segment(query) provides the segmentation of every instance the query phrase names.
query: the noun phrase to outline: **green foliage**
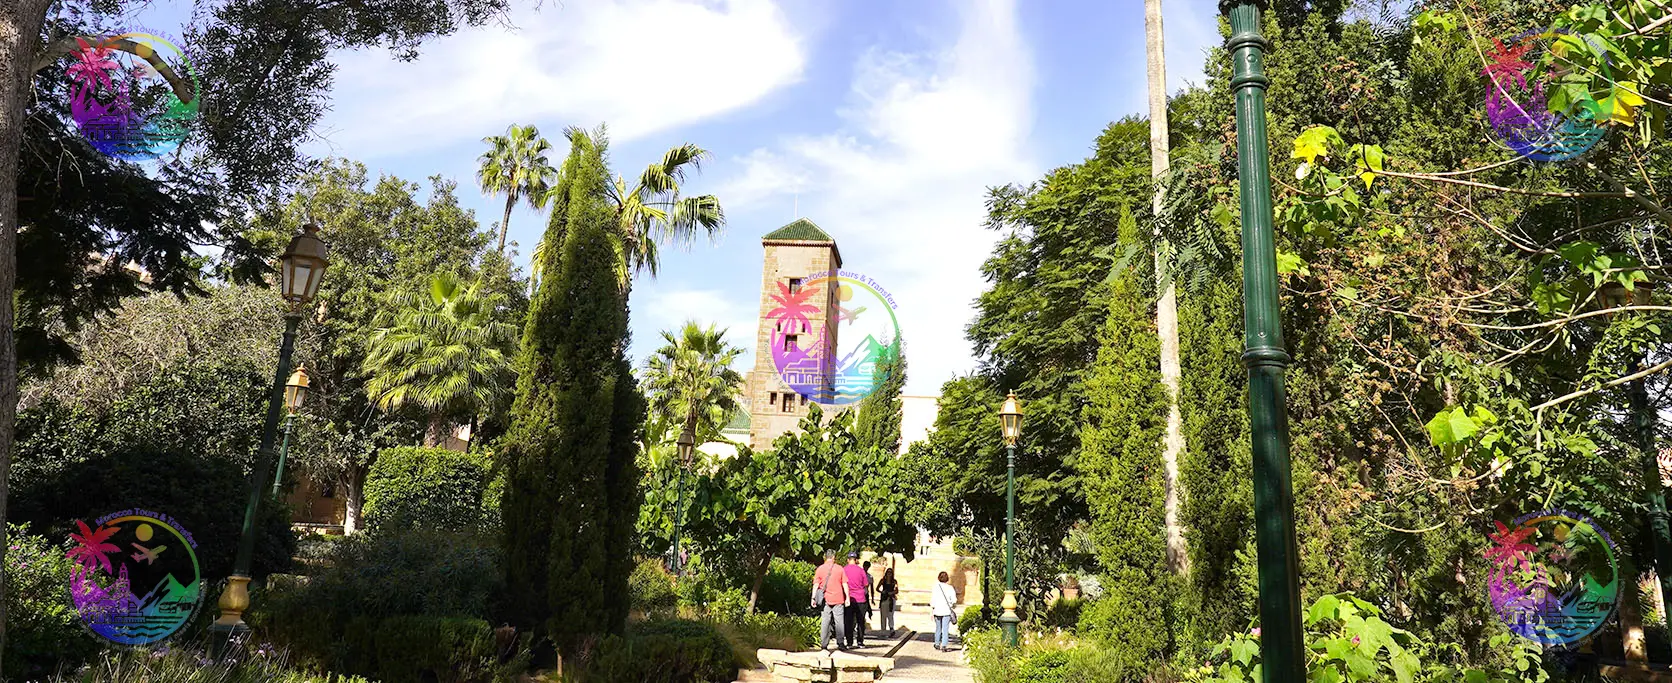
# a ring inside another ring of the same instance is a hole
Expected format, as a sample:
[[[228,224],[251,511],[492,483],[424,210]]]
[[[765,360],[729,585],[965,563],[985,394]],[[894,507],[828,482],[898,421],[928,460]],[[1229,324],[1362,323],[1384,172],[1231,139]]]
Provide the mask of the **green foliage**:
[[[65,556],[64,549],[42,537],[27,534],[24,526],[14,524],[8,531],[8,551],[5,557],[6,591],[5,595],[7,620],[4,659],[4,668],[16,675],[34,678],[60,668],[73,668],[99,650],[98,641],[88,636],[77,615],[69,594],[70,578],[74,563]]]
[[[438,448],[403,447],[381,451],[367,478],[364,510],[368,527],[375,531],[398,533],[411,530],[470,531],[491,531],[497,528],[498,510],[490,490],[496,485],[491,460],[482,452],[461,452]]]
[[[1071,630],[1077,628],[1080,621],[1080,617],[1088,601],[1082,598],[1059,598],[1051,603],[1045,612],[1039,625],[1044,628],[1067,629]]]
[[[957,618],[957,631],[961,634],[970,634],[982,629],[986,629],[996,627],[998,611],[988,606],[972,606],[967,607]]]
[[[630,603],[633,610],[642,614],[651,619],[670,618],[678,605],[678,595],[674,589],[674,578],[662,565],[662,561],[658,559],[647,559],[638,563],[629,579]]]
[[[812,617],[817,616],[817,609],[810,606],[807,597],[817,568],[813,564],[803,561],[774,558],[763,582],[756,606],[757,612],[773,613],[778,615]]]
[[[1033,683],[1078,683],[1084,681],[1109,682],[1144,679],[1130,676],[1134,672],[1146,672],[1148,668],[1132,669],[1120,664],[1110,652],[1102,646],[1082,643],[1059,636],[1029,636],[1019,648],[1009,648],[1002,643],[1000,631],[993,629],[964,633],[966,659],[978,683],[1014,683],[1022,681]]]
[[[524,335],[518,387],[510,430],[502,450],[509,477],[503,507],[506,613],[514,625],[539,628],[568,653],[577,650],[584,635],[621,631],[627,618],[634,532],[639,505],[635,453],[644,407],[623,354],[627,339],[625,292],[615,273],[618,256],[610,239],[619,222],[609,201],[605,140],[571,134],[572,149],[553,197],[553,216],[546,238],[563,246],[546,254],[546,274],[534,295]]]
[[[714,595],[707,605],[707,615],[709,619],[721,624],[740,624],[748,612],[749,604],[749,595],[741,589],[727,589]]]
[[[375,683],[362,677],[335,673],[314,674],[292,668],[284,652],[263,647],[254,648],[237,662],[215,662],[202,651],[185,648],[158,650],[131,648],[106,650],[96,661],[52,678],[52,683]]]
[[[351,620],[344,629],[344,640],[349,655],[344,667],[387,683],[421,683],[428,680],[443,683],[510,683],[526,672],[530,659],[528,648],[530,637],[526,633],[519,639],[501,639],[487,622],[479,619],[429,616],[403,616],[390,618],[360,617]]]
[[[819,629],[819,618],[807,616],[789,616],[771,613],[756,613],[744,616],[741,623],[722,626],[738,655],[738,660],[751,665],[759,664],[755,657],[756,651],[763,648],[778,649],[789,651],[804,651],[816,648]]]
[[[900,449],[901,435],[902,403],[900,399],[906,381],[906,361],[898,339],[895,344],[886,347],[883,358],[879,360],[874,369],[873,392],[860,401],[855,431],[863,448],[875,448],[890,453],[898,453]]]
[[[779,436],[770,452],[744,453],[721,464],[716,472],[696,478],[694,499],[685,527],[704,557],[737,563],[736,573],[749,577],[753,603],[759,606],[759,586],[770,569],[773,558],[815,561],[825,548],[860,549],[911,554],[916,533],[910,515],[916,499],[914,482],[905,481],[899,461],[893,454],[859,445],[849,410],[828,421],[814,404],[795,431]]]
[[[647,359],[644,380],[650,405],[657,415],[679,429],[689,423],[698,444],[718,439],[720,430],[739,407],[738,400],[744,379],[731,366],[744,350],[725,340],[726,330],[718,330],[711,324],[705,329],[693,321],[687,321],[677,334],[664,330],[661,334],[665,343]]]
[[[547,201],[548,185],[557,172],[550,164],[546,156],[551,144],[540,135],[536,126],[511,124],[504,135],[490,136],[482,140],[490,146],[478,159],[477,179],[481,190],[487,194],[504,194],[506,198],[504,214],[499,226],[498,251],[503,253],[506,241],[511,210],[520,201],[525,201],[530,209],[543,208]]]
[[[424,292],[396,291],[388,295],[374,324],[360,372],[369,379],[365,386],[368,397],[380,410],[391,411],[410,405],[429,413],[431,424],[428,440],[438,443],[446,418],[472,419],[495,407],[508,389],[514,374],[512,363],[516,342],[515,326],[501,318],[505,297],[484,288],[480,281],[467,286],[453,273],[442,271],[432,275]]]
[[[319,666],[338,669],[357,659],[378,656],[364,641],[350,643],[349,622],[364,618],[363,627],[372,628],[384,620],[399,617],[430,617],[479,618],[489,613],[491,601],[500,590],[497,550],[490,541],[473,536],[414,529],[396,534],[359,533],[331,544],[324,558],[326,568],[304,582],[274,581],[252,601],[256,608],[245,616],[261,638],[288,648],[296,657]]]
[[[627,637],[610,636],[601,642],[575,679],[582,683],[722,683],[734,680],[738,676],[739,663],[727,638],[716,626],[705,622],[684,620],[651,621],[634,626]]]
[[[199,543],[196,550],[204,576],[223,576],[230,572],[241,531],[247,497],[234,492],[248,492],[248,469],[253,457],[270,380],[248,365],[186,366],[171,369],[97,409],[73,407],[50,402],[20,412],[11,479],[10,515],[47,538],[66,538],[77,520],[89,521],[120,509],[139,508],[165,513],[178,520]],[[258,577],[288,567],[295,545],[284,508],[270,501],[261,508],[253,570]]]

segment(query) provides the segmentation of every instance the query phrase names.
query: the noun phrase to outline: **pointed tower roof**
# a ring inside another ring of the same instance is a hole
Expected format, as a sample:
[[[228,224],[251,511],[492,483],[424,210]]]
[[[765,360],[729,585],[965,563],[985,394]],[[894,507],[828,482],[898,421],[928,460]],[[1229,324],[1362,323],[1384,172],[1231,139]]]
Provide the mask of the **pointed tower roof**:
[[[804,218],[799,218],[763,236],[762,240],[784,240],[834,242],[833,238],[811,221]]]

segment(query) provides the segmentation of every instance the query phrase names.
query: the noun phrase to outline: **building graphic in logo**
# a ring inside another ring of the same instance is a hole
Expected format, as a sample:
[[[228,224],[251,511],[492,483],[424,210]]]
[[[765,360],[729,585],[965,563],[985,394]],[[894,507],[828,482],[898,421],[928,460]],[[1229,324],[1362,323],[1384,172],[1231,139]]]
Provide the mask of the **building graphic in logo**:
[[[1496,532],[1488,535],[1492,545],[1484,554],[1492,564],[1488,585],[1490,603],[1503,622],[1517,635],[1542,645],[1567,646],[1581,642],[1597,632],[1617,607],[1620,587],[1616,548],[1610,537],[1587,516],[1567,511],[1553,510],[1524,515],[1508,526],[1496,521]]]
[[[73,547],[66,554],[75,564],[71,579],[71,596],[79,618],[95,635],[118,645],[141,646],[157,643],[177,634],[190,620],[202,602],[203,590],[193,537],[169,516],[143,510],[125,510],[99,519],[95,528],[77,519],[78,532],[72,532]]]
[[[899,357],[901,340],[893,298],[872,279],[857,273],[841,270],[816,274],[793,283],[778,283],[779,292],[770,296],[775,307],[765,313],[772,324],[770,344],[774,366],[782,381],[797,393],[818,404],[847,405],[863,399],[886,379],[886,363]],[[811,318],[820,311],[819,302],[833,296],[838,319],[830,326],[812,324]]]
[[[1589,44],[1565,31],[1535,30],[1495,42],[1494,48],[1487,53],[1486,108],[1490,125],[1502,141],[1518,155],[1536,161],[1560,161],[1574,158],[1589,150],[1603,138],[1609,119],[1599,102],[1613,102],[1613,93],[1592,93],[1592,97],[1573,97],[1571,93],[1561,93],[1557,112],[1550,105],[1559,85],[1554,77],[1564,69],[1561,63],[1538,69],[1547,52],[1558,56],[1566,50],[1583,49]],[[1602,62],[1606,80],[1607,59]]]
[[[200,107],[200,91],[192,65],[186,59],[183,51],[172,43],[150,33],[125,33],[113,36],[77,38],[67,75],[71,83],[71,116],[82,135],[103,154],[130,161],[159,158],[177,149],[186,137]]]

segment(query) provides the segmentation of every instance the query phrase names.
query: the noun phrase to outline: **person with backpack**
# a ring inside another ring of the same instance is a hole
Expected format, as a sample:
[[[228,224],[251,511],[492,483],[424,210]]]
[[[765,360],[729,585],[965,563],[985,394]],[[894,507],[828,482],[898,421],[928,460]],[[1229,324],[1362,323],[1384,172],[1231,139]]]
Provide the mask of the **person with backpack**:
[[[825,550],[825,561],[815,573],[812,591],[812,605],[821,610],[820,623],[820,649],[828,649],[832,634],[836,639],[838,649],[845,650],[844,633],[846,624],[845,611],[851,600],[848,580],[844,568],[836,563],[836,550]]]
[[[941,651],[950,651],[949,641],[951,628],[955,617],[955,606],[958,600],[955,589],[949,583],[950,578],[947,572],[943,571],[938,574],[938,581],[931,591],[931,607],[935,625],[935,649]]]

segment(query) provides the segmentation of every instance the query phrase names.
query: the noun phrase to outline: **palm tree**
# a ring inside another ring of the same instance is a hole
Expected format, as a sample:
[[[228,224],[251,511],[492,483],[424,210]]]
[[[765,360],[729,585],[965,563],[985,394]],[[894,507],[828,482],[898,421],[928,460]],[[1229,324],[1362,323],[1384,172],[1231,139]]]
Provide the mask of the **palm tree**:
[[[499,232],[498,251],[503,254],[508,233],[508,225],[512,209],[519,200],[525,200],[532,209],[544,208],[550,182],[556,173],[546,156],[551,144],[541,136],[535,126],[520,126],[513,123],[504,135],[483,138],[490,148],[480,156],[477,176],[482,192],[489,194],[505,194],[506,202]]]
[[[687,246],[698,231],[704,232],[711,238],[716,237],[725,220],[723,210],[715,195],[684,197],[680,192],[688,169],[700,172],[702,161],[711,155],[707,150],[686,142],[668,149],[659,162],[649,164],[630,189],[624,177],[618,176],[609,188],[609,199],[616,207],[619,223],[617,234],[613,235],[617,254],[618,274],[624,286],[628,286],[632,275],[644,269],[654,278],[659,268],[659,245],[664,241]],[[591,132],[573,126],[565,130],[566,137],[574,144],[596,145],[607,150],[607,128],[602,126]],[[533,277],[539,278],[540,256],[548,246],[543,241],[535,247]],[[556,191],[556,182],[548,192]]]
[[[808,315],[817,313],[819,309],[807,301],[818,291],[816,285],[804,287],[792,293],[787,285],[782,282],[778,283],[779,293],[771,295],[771,299],[776,303],[777,307],[768,311],[765,317],[784,323],[789,323],[787,332],[794,333],[799,332],[809,325]]]
[[[687,321],[676,336],[671,330],[660,333],[666,343],[646,360],[645,385],[651,397],[651,408],[659,416],[673,424],[681,424],[693,430],[700,444],[716,439],[720,430],[737,408],[743,377],[730,366],[744,350],[725,341],[725,330],[716,330],[715,326],[701,327],[694,321]]]
[[[449,418],[465,415],[475,417],[491,407],[514,383],[513,357],[517,336],[515,327],[499,318],[503,296],[482,291],[479,282],[465,287],[453,273],[439,272],[431,277],[427,293],[404,291],[388,296],[385,310],[376,317],[362,372],[369,377],[365,390],[378,409],[390,412],[412,404],[428,414],[429,424],[424,444],[433,446],[441,444]]]
[[[1163,446],[1165,485],[1164,512],[1168,566],[1177,574],[1188,574],[1188,555],[1180,519],[1181,500],[1179,462],[1184,446],[1179,398],[1181,383],[1181,371],[1176,289],[1170,278],[1162,278],[1162,250],[1156,249],[1155,256],[1158,280],[1165,284],[1157,303],[1157,328],[1159,337],[1161,378],[1168,396],[1168,415]],[[1160,220],[1164,207],[1163,177],[1169,169],[1168,121],[1161,0],[1145,0],[1145,18],[1152,177],[1156,181],[1152,207],[1155,219]]]
[[[119,547],[106,541],[117,532],[118,528],[102,526],[95,530],[88,527],[84,522],[76,520],[80,533],[72,532],[71,537],[78,545],[67,552],[67,557],[79,564],[79,571],[86,572],[102,565],[106,572],[112,572],[112,564],[109,559],[108,554],[121,551]]]

